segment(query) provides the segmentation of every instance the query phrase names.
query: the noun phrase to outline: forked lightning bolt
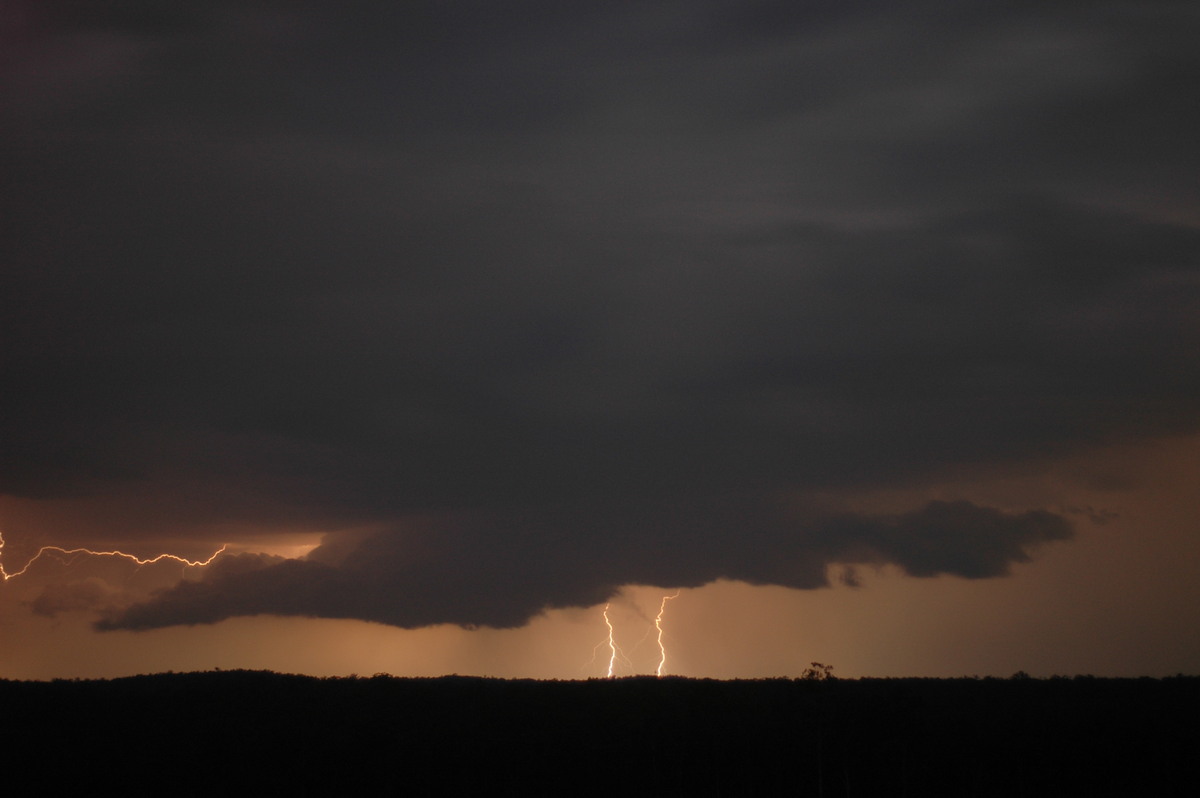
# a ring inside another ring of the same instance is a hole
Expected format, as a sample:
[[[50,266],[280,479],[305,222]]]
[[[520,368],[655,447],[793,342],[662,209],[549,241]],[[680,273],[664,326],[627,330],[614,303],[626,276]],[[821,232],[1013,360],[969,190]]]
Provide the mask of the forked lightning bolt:
[[[124,558],[140,566],[152,564],[166,560],[175,561],[185,566],[199,567],[208,565],[227,549],[227,544],[223,544],[219,549],[205,560],[191,560],[175,555],[166,553],[145,559],[120,551],[98,551],[85,548],[66,549],[58,546],[44,546],[19,570],[10,573],[5,570],[2,560],[2,551],[5,540],[0,532],[0,576],[6,581],[24,574],[33,564],[44,556],[52,556],[68,565],[75,558],[85,555]],[[63,560],[64,556],[72,560]]]
[[[632,669],[633,665],[629,658],[618,646],[615,639],[615,629],[609,614],[611,603],[606,603],[602,611],[602,616],[607,629],[607,639],[597,644],[593,652],[593,662],[596,653],[602,646],[607,645],[610,655],[606,674],[607,678],[614,678],[618,660]],[[653,627],[657,632],[657,642],[659,649],[660,657],[656,670],[656,676],[662,676],[664,672],[667,658],[665,644],[663,638],[664,631],[662,625],[667,602],[679,596],[679,590],[674,594],[663,597],[657,614],[653,621]]]
[[[678,597],[680,594],[678,590],[675,594],[668,596],[664,596],[660,605],[660,609],[654,621],[654,625],[657,631],[657,641],[660,652],[660,660],[656,670],[656,676],[662,677],[666,661],[666,651],[663,639],[663,634],[662,621],[665,611],[667,602]]]
[[[612,678],[615,673],[615,669],[618,658],[619,658],[630,664],[628,659],[616,644],[615,639],[614,628],[608,614],[610,604],[606,603],[602,614],[608,631],[607,644],[610,651],[610,655],[607,673],[607,678]]]
[[[608,614],[610,604],[606,603],[602,614],[608,630],[608,643],[610,650],[610,656],[607,674],[609,678],[613,678],[617,653],[617,649],[614,637],[614,629]]]

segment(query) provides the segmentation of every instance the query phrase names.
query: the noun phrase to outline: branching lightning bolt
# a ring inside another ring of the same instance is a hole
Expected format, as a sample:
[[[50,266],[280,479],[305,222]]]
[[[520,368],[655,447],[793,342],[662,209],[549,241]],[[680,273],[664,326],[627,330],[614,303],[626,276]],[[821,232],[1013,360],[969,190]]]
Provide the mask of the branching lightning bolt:
[[[654,621],[654,625],[657,631],[657,641],[660,652],[660,659],[656,671],[656,676],[662,677],[664,671],[666,660],[666,651],[663,639],[663,635],[662,620],[664,616],[667,602],[679,596],[679,590],[675,594],[663,597],[661,602],[659,611]]]
[[[612,678],[615,673],[616,663],[619,658],[628,663],[628,659],[616,644],[615,639],[615,631],[608,614],[610,603],[606,603],[602,614],[608,630],[607,644],[610,651],[610,655],[607,673],[607,678]]]
[[[608,630],[608,643],[610,650],[610,656],[607,675],[610,679],[614,676],[615,664],[617,656],[617,649],[614,637],[614,628],[609,617],[608,612],[610,604],[606,603],[602,614]]]
[[[116,550],[110,551],[98,551],[85,548],[66,549],[58,546],[44,546],[20,569],[11,573],[5,570],[2,560],[2,552],[4,545],[3,533],[0,533],[0,576],[6,581],[24,574],[33,564],[44,556],[52,556],[68,565],[77,558],[85,555],[122,558],[133,562],[140,567],[166,560],[174,561],[188,567],[199,567],[209,565],[228,548],[225,544],[205,560],[190,560],[173,554],[165,553],[149,558],[140,558],[134,555]]]
[[[594,662],[597,654],[602,646],[608,646],[609,657],[606,678],[614,678],[618,662],[632,669],[634,664],[623,650],[617,645],[615,637],[615,628],[609,614],[611,602],[605,604],[601,614],[607,630],[607,637],[594,646],[592,659],[588,663]],[[663,676],[667,658],[662,624],[667,602],[679,596],[680,592],[671,595],[663,596],[659,610],[646,634],[642,639],[648,637],[651,629],[656,630],[660,658],[655,672],[657,676]],[[635,650],[643,641],[634,646]]]

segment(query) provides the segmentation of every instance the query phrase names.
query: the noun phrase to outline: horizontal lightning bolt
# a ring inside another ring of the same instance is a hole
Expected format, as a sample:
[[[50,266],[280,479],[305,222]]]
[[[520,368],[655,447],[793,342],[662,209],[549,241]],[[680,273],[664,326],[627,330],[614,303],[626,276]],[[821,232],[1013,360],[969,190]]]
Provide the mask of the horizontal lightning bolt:
[[[134,555],[116,550],[110,551],[98,551],[85,548],[66,549],[58,546],[44,546],[19,570],[10,573],[5,570],[0,559],[0,575],[5,581],[23,575],[33,564],[44,556],[65,557],[73,558],[84,555],[107,557],[117,557],[129,560],[139,566],[152,564],[166,560],[175,561],[185,566],[196,567],[207,566],[226,550],[228,544],[224,544],[205,560],[190,560],[173,554],[165,553],[149,558],[140,558]],[[0,532],[0,558],[4,544],[4,537]],[[64,560],[64,564],[70,564]]]

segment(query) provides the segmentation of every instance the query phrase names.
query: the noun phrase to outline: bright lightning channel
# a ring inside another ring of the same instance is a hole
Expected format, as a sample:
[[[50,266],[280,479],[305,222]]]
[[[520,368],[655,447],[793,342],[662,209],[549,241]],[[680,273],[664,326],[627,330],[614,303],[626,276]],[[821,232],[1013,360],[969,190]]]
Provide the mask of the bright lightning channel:
[[[108,557],[117,557],[129,560],[140,566],[152,564],[166,560],[171,560],[190,567],[200,567],[209,565],[221,554],[226,551],[228,544],[224,544],[205,560],[191,560],[175,555],[167,553],[144,559],[131,554],[116,550],[110,551],[98,551],[85,548],[66,549],[58,546],[44,546],[19,570],[10,573],[5,570],[2,560],[2,552],[4,545],[3,533],[0,533],[0,576],[6,581],[24,574],[33,564],[44,556],[52,556],[69,565],[71,561],[62,559],[63,557],[74,558],[85,555]]]
[[[598,643],[593,651],[593,662],[597,652],[602,646],[607,645],[610,655],[606,674],[606,678],[614,678],[618,660],[632,669],[633,665],[626,653],[617,645],[615,638],[615,628],[609,615],[611,603],[606,603],[602,611],[602,616],[607,629],[607,639]],[[663,596],[658,613],[653,621],[653,627],[657,632],[657,641],[660,657],[655,674],[660,677],[664,674],[667,656],[663,636],[664,632],[662,624],[667,602],[678,597],[681,593],[678,591],[672,595]]]
[[[610,603],[606,603],[602,614],[608,630],[608,636],[607,641],[610,651],[610,657],[607,672],[607,677],[612,678],[615,672],[615,668],[619,650],[616,644],[614,634],[614,628],[608,614]]]
[[[654,621],[654,625],[657,631],[657,641],[660,652],[660,659],[656,671],[656,676],[661,677],[663,674],[666,662],[666,651],[663,639],[663,635],[662,620],[664,616],[667,602],[678,597],[680,593],[678,590],[675,594],[663,597],[661,602],[659,611]]]

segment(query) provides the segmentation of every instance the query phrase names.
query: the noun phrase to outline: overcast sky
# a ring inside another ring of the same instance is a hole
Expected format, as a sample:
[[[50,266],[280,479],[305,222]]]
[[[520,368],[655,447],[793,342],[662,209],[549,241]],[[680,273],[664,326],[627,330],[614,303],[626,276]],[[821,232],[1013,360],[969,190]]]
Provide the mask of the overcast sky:
[[[599,608],[617,602],[635,639],[666,594],[680,589],[678,645],[694,633],[693,675],[777,675],[824,657],[862,675],[1037,667],[1099,672],[1195,672],[1200,534],[1190,480],[1200,477],[1200,104],[1200,11],[1190,2],[807,2],[710,0],[578,3],[524,1],[81,3],[13,0],[0,11],[0,526],[6,574],[49,545],[205,558],[224,543],[230,548],[205,569],[49,555],[0,588],[1,678],[247,664],[306,671],[431,670],[567,676],[604,634]],[[405,646],[442,652],[429,661],[361,654]],[[956,660],[955,639],[1002,657]],[[286,651],[343,651],[335,665]],[[734,633],[741,659],[712,653]],[[883,627],[912,633],[876,649]],[[838,619],[836,633],[814,627],[813,614]]]

